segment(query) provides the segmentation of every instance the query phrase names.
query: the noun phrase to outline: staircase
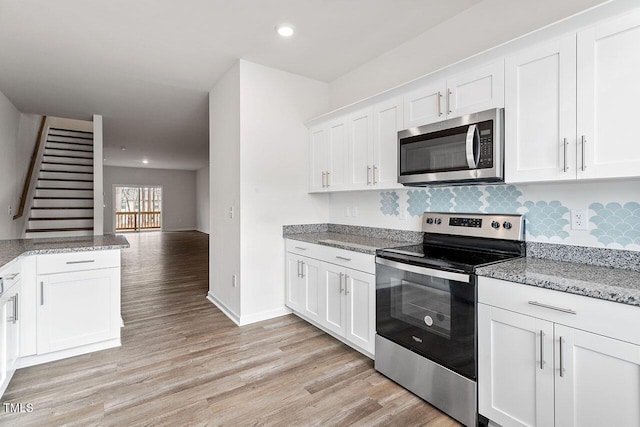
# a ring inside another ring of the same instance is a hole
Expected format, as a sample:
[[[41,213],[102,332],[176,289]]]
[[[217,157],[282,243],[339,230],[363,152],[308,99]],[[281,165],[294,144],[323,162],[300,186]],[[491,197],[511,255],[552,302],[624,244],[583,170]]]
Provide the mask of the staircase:
[[[60,125],[64,120],[48,122],[51,126],[43,126],[45,135],[41,137],[44,144],[37,156],[41,161],[34,161],[38,176],[32,178],[32,196],[25,228],[25,238],[60,237],[85,236],[94,234],[94,178],[93,174],[94,154],[93,131],[66,128]],[[84,129],[93,129],[86,125]]]

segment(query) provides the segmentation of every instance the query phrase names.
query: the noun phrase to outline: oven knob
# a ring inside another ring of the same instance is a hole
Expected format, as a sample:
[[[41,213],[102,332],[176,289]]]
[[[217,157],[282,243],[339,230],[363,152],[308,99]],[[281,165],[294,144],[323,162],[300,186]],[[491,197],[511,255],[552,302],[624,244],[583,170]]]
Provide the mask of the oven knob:
[[[499,229],[500,227],[500,223],[497,221],[492,221],[491,226],[491,227],[495,229]]]
[[[442,221],[440,218],[436,218],[435,220],[435,224],[438,225],[439,225],[443,222]]]
[[[433,218],[430,218],[430,217],[426,219],[426,223],[429,224],[433,224]]]
[[[427,315],[424,317],[424,321],[427,326],[432,326],[434,322],[431,316]]]
[[[508,230],[512,228],[512,224],[508,221],[506,221],[503,223],[503,227]]]

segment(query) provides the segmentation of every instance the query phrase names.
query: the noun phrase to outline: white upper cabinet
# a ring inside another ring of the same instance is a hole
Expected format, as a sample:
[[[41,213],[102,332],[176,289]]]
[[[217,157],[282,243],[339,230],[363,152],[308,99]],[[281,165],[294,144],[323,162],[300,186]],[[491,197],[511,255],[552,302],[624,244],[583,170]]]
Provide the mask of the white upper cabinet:
[[[398,146],[397,137],[398,131],[402,129],[403,113],[403,107],[402,98],[396,98],[376,104],[373,108],[373,136],[372,147],[373,157],[371,162],[372,166],[372,185],[376,188],[383,189],[399,188],[403,186],[398,183]]]
[[[576,179],[576,140],[575,136],[576,114],[576,55],[575,34],[566,37],[526,49],[506,59],[505,132],[505,174],[507,182],[526,182],[531,181]]]
[[[637,104],[640,94],[640,12],[635,12],[600,24],[574,34],[520,51],[506,59],[505,118],[505,177],[507,182],[557,181],[565,180],[632,177],[640,176],[640,150],[635,122],[640,112]]]
[[[348,182],[348,132],[348,121],[343,118],[328,123],[328,161],[326,177],[326,188],[332,190],[339,190],[345,188]]]
[[[607,21],[578,33],[578,53],[577,57],[578,75],[577,83],[578,97],[577,133],[578,139],[578,178],[604,178],[640,176],[640,147],[637,121],[640,116],[640,109],[638,102],[640,98],[640,12],[635,12],[611,21]]]
[[[350,127],[349,156],[349,174],[350,178],[349,183],[352,190],[364,189],[371,185],[372,179],[373,149],[373,109],[370,107],[350,115],[348,123]]]
[[[504,106],[504,61],[500,60],[487,65],[454,75],[444,80],[427,85],[404,96],[404,128],[406,129],[485,110]]]
[[[323,191],[326,187],[326,173],[328,169],[327,165],[328,159],[328,152],[327,129],[326,125],[321,125],[310,129],[310,174],[309,178],[310,188],[310,192]]]

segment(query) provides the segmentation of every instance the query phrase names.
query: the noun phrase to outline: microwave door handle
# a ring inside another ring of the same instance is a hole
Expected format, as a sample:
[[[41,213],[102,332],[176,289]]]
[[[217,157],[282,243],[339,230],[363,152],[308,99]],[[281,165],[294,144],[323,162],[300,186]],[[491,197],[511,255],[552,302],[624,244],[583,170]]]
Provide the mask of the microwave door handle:
[[[468,167],[471,169],[477,169],[479,157],[475,154],[478,153],[477,145],[479,145],[479,140],[477,136],[477,126],[474,124],[469,126],[466,136],[466,156]]]

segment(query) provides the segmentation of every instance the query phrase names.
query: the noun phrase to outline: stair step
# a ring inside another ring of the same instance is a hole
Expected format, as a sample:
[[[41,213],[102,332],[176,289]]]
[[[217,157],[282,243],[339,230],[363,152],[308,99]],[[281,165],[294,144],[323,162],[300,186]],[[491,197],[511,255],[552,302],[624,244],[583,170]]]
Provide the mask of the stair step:
[[[39,217],[36,218],[32,217],[28,219],[30,220],[28,221],[53,221],[74,220],[93,220],[93,217],[57,217],[53,218]]]
[[[93,173],[93,165],[81,165],[66,163],[46,162],[42,162],[41,171],[54,171],[62,172],[66,171],[73,172],[78,172]]]
[[[59,208],[80,209],[92,208],[94,203],[93,198],[62,198],[40,197],[35,197],[33,200],[33,205],[32,209],[46,209]]]
[[[93,147],[93,138],[81,138],[69,136],[65,136],[53,135],[49,134],[47,137],[47,142],[58,143],[62,143],[76,145],[80,146]]]
[[[41,180],[57,180],[78,181],[93,182],[93,173],[70,171],[44,171],[40,170],[38,178]]]
[[[48,187],[44,188],[36,188],[35,195],[36,198],[47,198],[64,199],[89,198],[93,198],[93,189],[77,189],[57,188],[53,188]]]
[[[85,144],[80,144],[65,142],[47,141],[46,146],[47,149],[56,149],[70,151],[76,151],[89,153],[93,153],[93,146]]]
[[[52,189],[83,189],[92,190],[94,186],[93,181],[79,181],[57,180],[51,180],[46,179],[44,180],[38,180],[37,186],[41,188]]]
[[[93,208],[66,207],[58,208],[32,208],[31,211],[30,216],[32,220],[44,219],[71,218],[93,218]]]
[[[59,128],[51,127],[50,129],[51,131],[64,132],[71,132],[79,134],[82,134],[93,135],[93,132],[91,131],[85,131],[69,129]]]
[[[68,129],[54,128],[50,128],[48,135],[57,136],[68,137],[72,137],[78,139],[93,139],[93,132],[74,130]]]
[[[42,232],[44,231],[36,232],[26,233],[25,237],[28,239],[32,239],[55,238],[70,237],[93,236],[93,227],[89,230],[60,231]]]
[[[86,230],[93,230],[93,227],[75,227],[71,228],[63,228],[43,229],[28,229],[25,231],[30,232],[40,232],[61,231],[65,231]]]
[[[93,152],[88,152],[77,150],[66,150],[62,149],[52,148],[45,147],[44,154],[46,156],[71,157],[72,158],[93,159]]]
[[[57,218],[53,219],[49,218],[29,219],[28,225],[27,229],[36,232],[40,230],[45,230],[49,231],[54,230],[85,229],[93,229],[93,218],[88,218],[79,219],[65,218]]]
[[[43,162],[53,162],[73,164],[78,165],[82,165],[93,166],[93,159],[91,158],[70,157],[68,156],[48,155],[43,157]]]

